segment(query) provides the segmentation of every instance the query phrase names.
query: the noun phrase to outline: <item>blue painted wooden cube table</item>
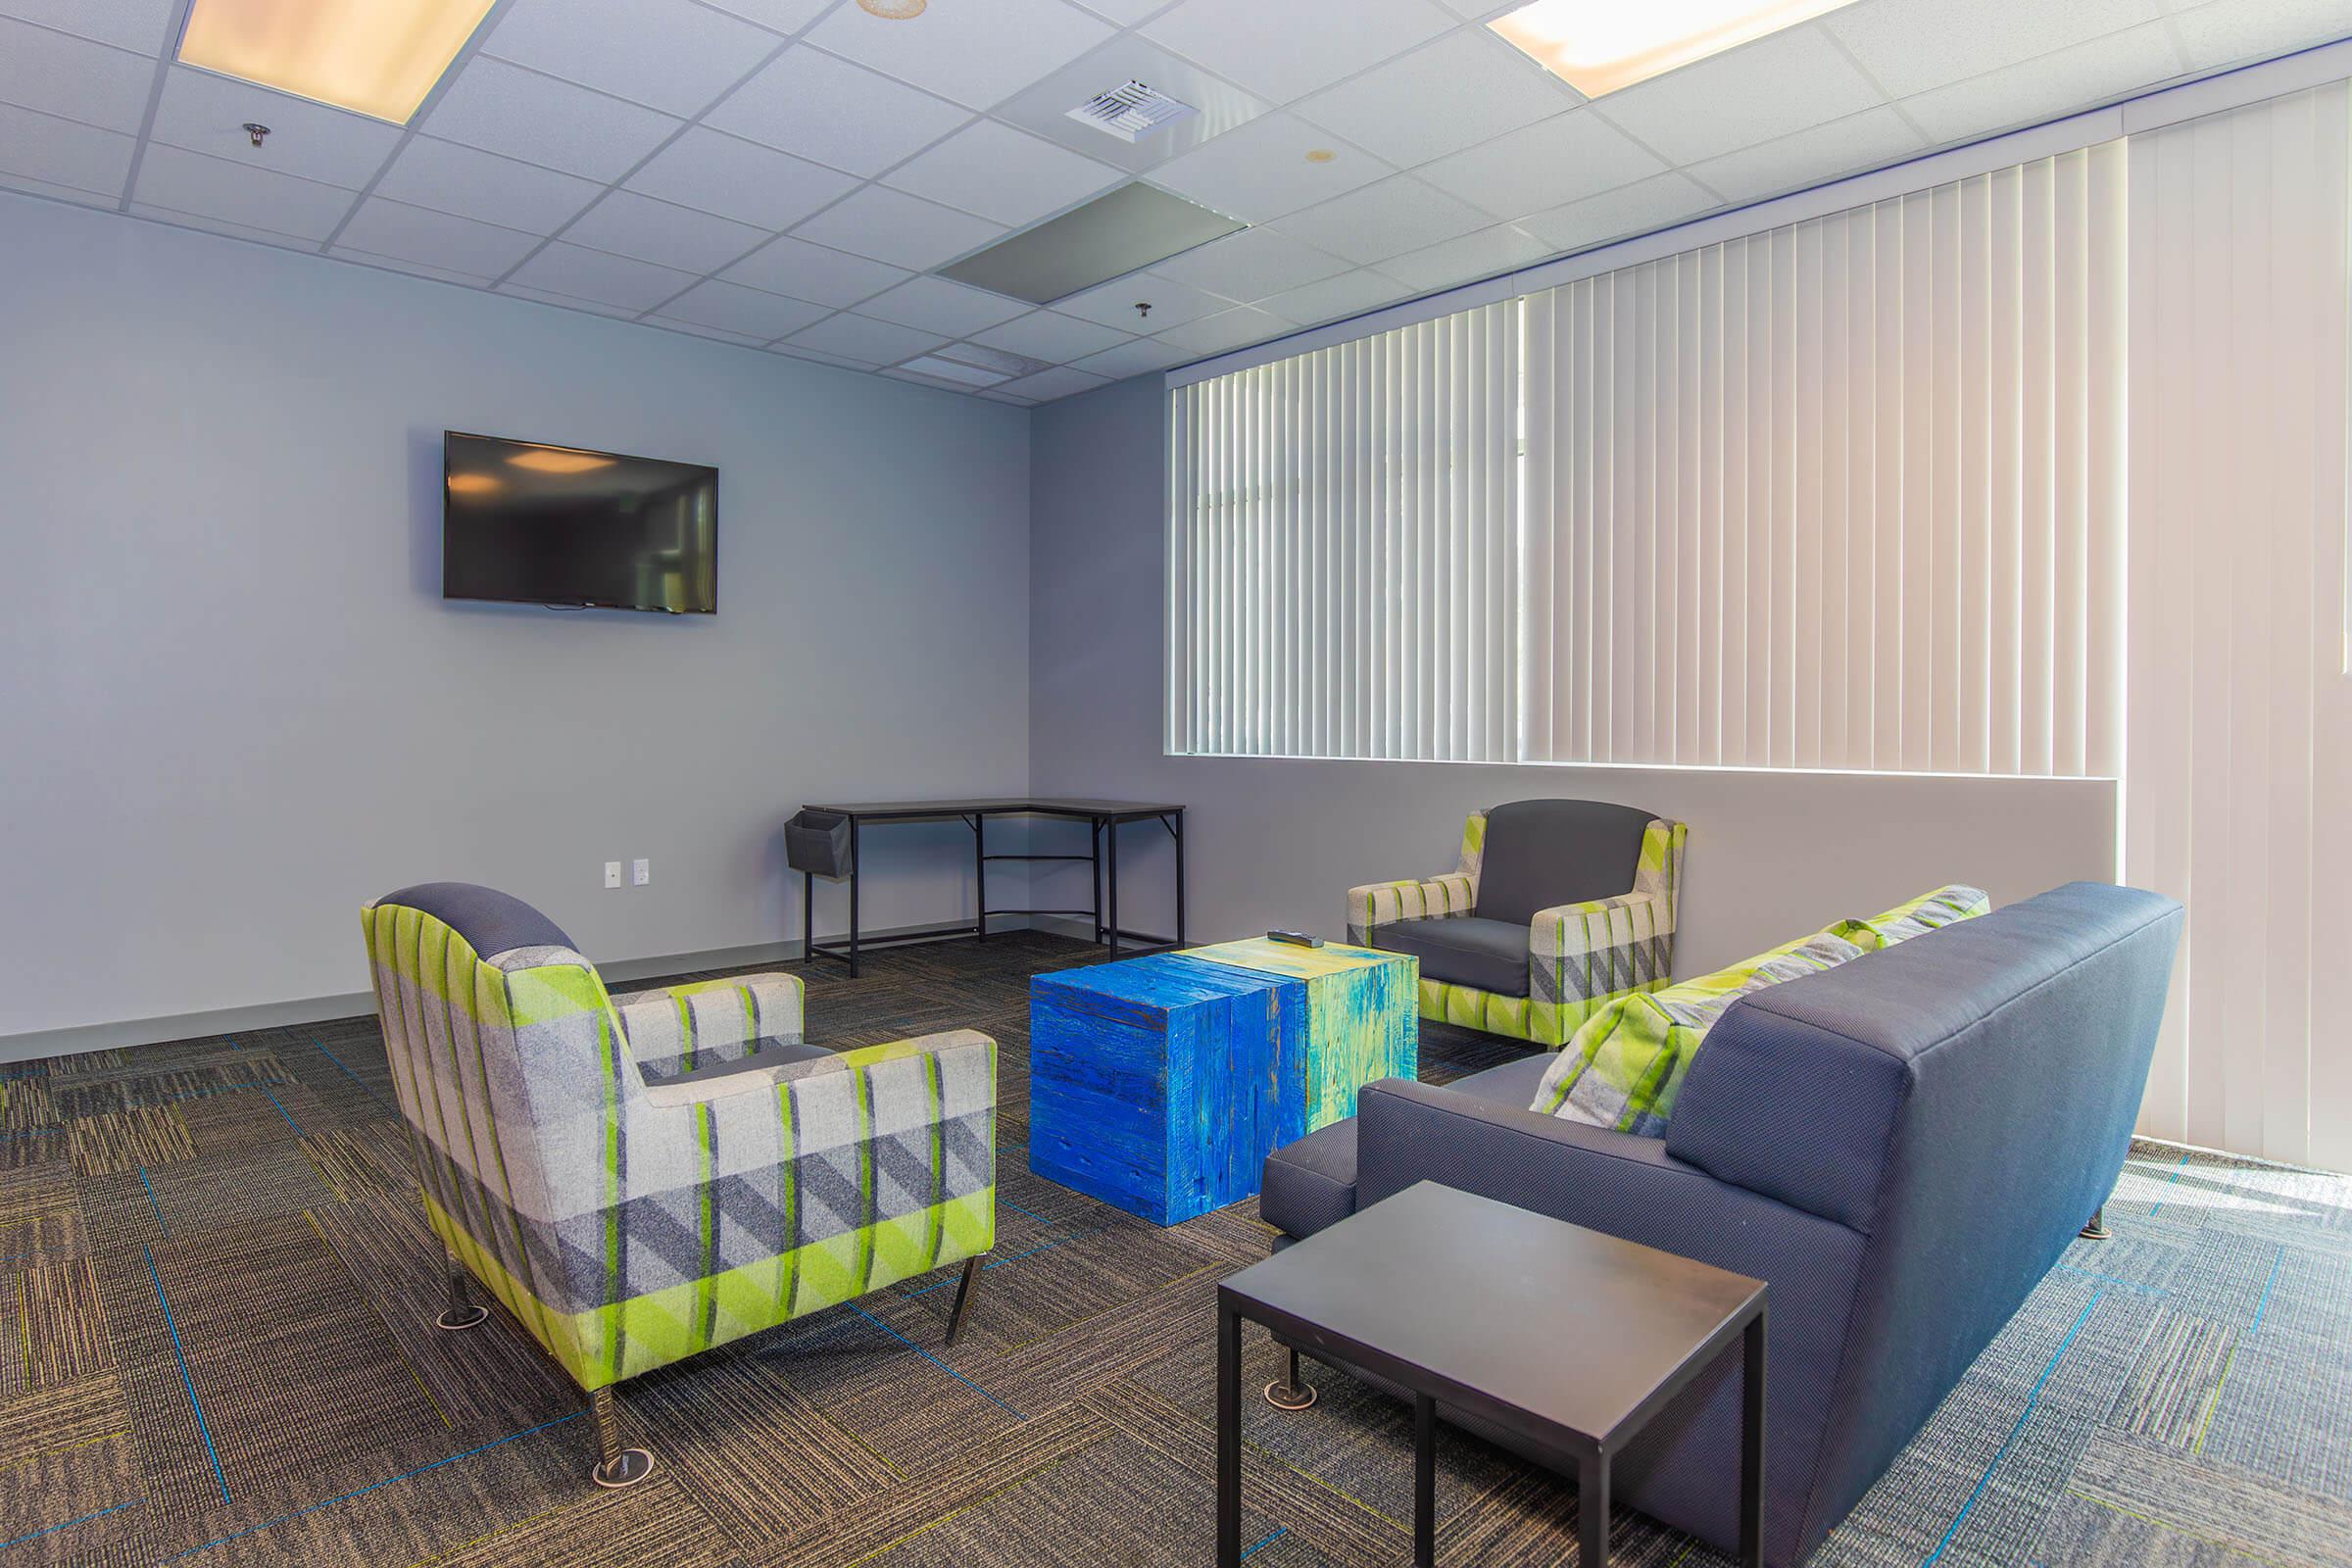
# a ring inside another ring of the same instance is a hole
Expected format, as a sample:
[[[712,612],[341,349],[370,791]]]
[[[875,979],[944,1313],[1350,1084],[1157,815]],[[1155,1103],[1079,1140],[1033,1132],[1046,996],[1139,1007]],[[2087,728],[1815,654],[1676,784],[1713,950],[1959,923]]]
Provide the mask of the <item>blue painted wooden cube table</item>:
[[[1039,1175],[1160,1224],[1174,1224],[1256,1194],[1264,1158],[1272,1151],[1354,1112],[1358,1088],[1381,1077],[1415,1077],[1418,1063],[1418,962],[1412,956],[1338,945],[1306,949],[1255,939],[1035,976],[1031,988],[1030,1164]]]

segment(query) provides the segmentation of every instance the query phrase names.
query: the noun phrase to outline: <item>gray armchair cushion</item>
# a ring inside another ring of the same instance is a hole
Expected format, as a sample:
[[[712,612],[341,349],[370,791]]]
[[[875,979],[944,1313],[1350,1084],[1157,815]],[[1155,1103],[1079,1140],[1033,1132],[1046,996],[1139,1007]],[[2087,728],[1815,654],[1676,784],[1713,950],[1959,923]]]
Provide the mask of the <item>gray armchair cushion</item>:
[[[1525,921],[1515,923],[1473,916],[1409,918],[1376,927],[1369,933],[1373,947],[1419,957],[1421,977],[1506,996],[1525,996],[1529,993],[1531,926]]]
[[[1531,800],[1497,806],[1489,812],[1475,914],[1527,927],[1540,909],[1620,896],[1634,888],[1644,829],[1657,813],[1645,808],[1584,800]],[[1526,995],[1525,975],[1505,994]]]
[[[727,1077],[763,1071],[769,1068],[823,1058],[836,1054],[827,1048],[808,1043],[798,1038],[786,1039],[769,1038],[754,1042],[749,1053],[733,1059],[722,1059],[666,1077],[659,1077],[650,1071],[645,1074],[648,1081],[671,1084],[707,1082]]]
[[[380,903],[415,908],[442,922],[466,940],[482,959],[522,948],[577,948],[554,921],[519,898],[483,886],[459,882],[438,882],[411,886],[386,896]]]
[[[1357,1118],[1351,1116],[1319,1130],[1269,1154],[1264,1165],[1259,1210],[1261,1218],[1291,1239],[1301,1240],[1352,1214],[1355,1204]]]

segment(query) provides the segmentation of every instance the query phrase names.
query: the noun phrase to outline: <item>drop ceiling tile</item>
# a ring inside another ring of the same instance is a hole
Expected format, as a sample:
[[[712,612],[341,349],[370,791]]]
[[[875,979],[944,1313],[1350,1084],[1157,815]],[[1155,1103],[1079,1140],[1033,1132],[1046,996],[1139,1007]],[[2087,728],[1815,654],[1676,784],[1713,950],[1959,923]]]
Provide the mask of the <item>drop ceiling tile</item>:
[[[1290,324],[1262,310],[1246,306],[1192,321],[1160,335],[1160,340],[1190,352],[1194,357],[1203,357],[1279,336],[1291,330]]]
[[[0,16],[0,102],[135,135],[143,123],[156,64],[148,57]]]
[[[157,141],[276,172],[356,189],[366,188],[402,139],[399,126],[182,66],[169,71],[152,133]],[[256,150],[243,126],[249,121],[272,128],[263,147]]]
[[[1040,311],[972,336],[973,342],[1059,364],[1111,348],[1134,334],[1048,311]]]
[[[859,305],[859,314],[958,338],[1012,318],[1029,310],[1024,303],[939,277],[917,276]]]
[[[384,256],[338,244],[329,247],[324,254],[336,259],[406,274],[476,288],[489,288],[495,281],[495,275],[468,273],[395,257]]]
[[[617,189],[591,208],[563,232],[566,241],[700,274],[716,271],[749,253],[769,237],[765,230]]]
[[[1121,33],[994,108],[993,118],[1132,172],[1150,172],[1191,150],[1268,112],[1269,104],[1192,63],[1132,33]],[[1069,119],[1069,110],[1131,80],[1141,81],[1188,106],[1193,111],[1155,128],[1132,144],[1093,123]]]
[[[1076,204],[1126,177],[1122,172],[1049,142],[990,121],[979,121],[962,128],[883,177],[889,186],[1018,227]]]
[[[86,38],[157,56],[164,51],[175,9],[174,0],[0,0],[0,14],[27,21]]]
[[[1186,362],[1193,357],[1190,352],[1174,345],[1152,339],[1138,339],[1072,363],[1072,368],[1115,379],[1166,368]]]
[[[2216,0],[2210,4],[2180,8],[2176,21],[2192,68],[2205,69],[2272,55],[2339,38],[2352,30],[2342,0]]]
[[[1108,38],[1113,28],[1064,0],[989,0],[986,5],[939,4],[909,22],[881,19],[855,5],[843,5],[808,31],[808,41],[936,94],[977,109],[986,110]]]
[[[957,393],[966,393],[976,390],[971,383],[923,372],[910,366],[883,368],[878,372],[882,377]],[[913,365],[945,363],[932,360],[915,361]]]
[[[1222,214],[1261,223],[1351,191],[1395,172],[1390,165],[1291,115],[1276,112],[1257,118],[1151,172],[1150,181]],[[1313,162],[1306,155],[1318,151],[1335,153],[1329,161]]]
[[[1549,256],[1550,248],[1516,226],[1503,224],[1465,235],[1384,261],[1382,269],[1417,290],[1434,291],[1475,281],[1529,266]]]
[[[690,127],[628,179],[626,188],[774,231],[787,227],[857,187],[858,179],[832,169],[699,125]]]
[[[1927,145],[1917,131],[1890,106],[1862,112],[1769,142],[1689,167],[1683,172],[1732,203],[1746,203],[1895,162]]]
[[[1145,36],[1280,104],[1297,100],[1450,29],[1456,19],[1425,0],[1186,0],[1142,29]]]
[[[2159,22],[2128,30],[1903,100],[1902,110],[1936,141],[1953,141],[2063,116],[2180,74],[2184,68],[2168,24]]]
[[[1273,228],[1254,228],[1203,245],[1155,265],[1152,273],[1233,301],[1253,301],[1348,270],[1347,263]]]
[[[898,368],[905,371],[920,374],[931,380],[951,383],[963,388],[968,388],[998,384],[1010,378],[1002,372],[959,363],[933,355],[925,355],[910,361]]]
[[[554,291],[509,282],[498,285],[497,292],[553,306],[623,320],[634,318],[637,312]]]
[[[1582,102],[1582,95],[1484,27],[1453,32],[1297,105],[1296,113],[1399,167],[1411,167],[1483,143],[1512,130],[1560,114]]]
[[[934,334],[843,312],[787,339],[795,347],[815,350],[871,365],[893,364],[941,346],[946,340]]]
[[[1258,307],[1298,325],[1313,325],[1364,313],[1396,302],[1414,292],[1403,284],[1371,269],[1359,269],[1258,300]]]
[[[1037,400],[1006,394],[995,388],[980,389],[972,395],[981,399],[1025,408],[1035,407]]]
[[[375,193],[397,200],[541,235],[553,233],[577,215],[606,188],[598,183],[461,145],[417,135],[405,144],[374,187]]]
[[[2067,0],[2061,4],[2015,0],[1956,6],[1949,0],[1866,0],[1828,15],[1822,22],[1886,92],[1898,98],[1982,74],[2155,19],[2162,14],[2157,0]]]
[[[876,175],[971,119],[967,110],[801,44],[790,49],[703,117],[705,124],[865,177]]]
[[[1152,271],[1145,270],[1054,302],[1054,311],[1125,331],[1158,331],[1229,307],[1233,301]],[[1140,316],[1135,308],[1138,302],[1150,302],[1152,309],[1147,316]]]
[[[278,233],[321,240],[331,234],[355,202],[353,191],[160,145],[149,145],[142,162],[132,198],[145,204],[221,220]]]
[[[703,0],[717,9],[748,20],[781,34],[794,34],[825,10],[831,0]]]
[[[741,334],[762,344],[822,320],[830,312],[824,307],[714,279],[704,282],[664,305],[653,319],[672,318]]]
[[[692,274],[597,250],[553,241],[514,271],[509,282],[625,309],[633,313],[652,309],[699,280]]]
[[[761,347],[764,340],[755,335],[721,330],[676,319],[663,315],[658,315],[640,318],[641,323],[687,335],[691,335],[750,348]]]
[[[1582,250],[1606,241],[1662,228],[1724,205],[1715,197],[1679,172],[1669,172],[1521,220],[1519,225],[1560,252]]]
[[[538,236],[452,215],[373,196],[364,202],[336,238],[338,245],[477,276],[497,278],[520,262],[540,241]]]
[[[796,346],[788,341],[767,345],[767,351],[799,360],[862,372],[869,371],[872,368],[867,362]]]
[[[1663,172],[1666,165],[1589,108],[1564,114],[1437,163],[1421,172],[1430,182],[1497,218],[1512,219],[1564,204]]]
[[[1492,217],[1411,176],[1401,175],[1283,219],[1276,228],[1296,239],[1354,262],[1372,264],[1490,225]]]
[[[1815,26],[1801,24],[1607,95],[1596,107],[1599,113],[1674,165],[1686,165],[1766,141],[1878,105],[1885,99],[1849,59]]]
[[[804,239],[918,270],[926,270],[975,248],[1006,232],[1002,225],[880,186],[867,186],[799,226],[795,232]]]
[[[9,172],[0,166],[0,189],[40,196],[53,200],[108,211],[115,210],[119,201],[119,191],[102,192],[80,189]],[[0,163],[4,163],[4,156],[0,156]]]
[[[315,239],[204,216],[132,201],[125,210],[132,216],[173,225],[256,242],[308,254],[318,254],[318,245]]]
[[[438,137],[607,182],[617,180],[678,128],[678,122],[668,116],[479,55],[466,65],[418,128]]]
[[[1167,6],[1171,0],[1079,0],[1087,9],[1121,26],[1135,25]]]
[[[483,43],[483,53],[670,114],[691,118],[706,108],[780,45],[774,33],[687,0],[516,0]]]
[[[1005,382],[994,390],[1012,396],[1043,402],[1076,394],[1108,384],[1108,377],[1064,367],[1045,371],[1016,380]]]
[[[839,308],[854,305],[910,276],[906,270],[786,236],[777,238],[723,272],[727,279],[761,289]]]

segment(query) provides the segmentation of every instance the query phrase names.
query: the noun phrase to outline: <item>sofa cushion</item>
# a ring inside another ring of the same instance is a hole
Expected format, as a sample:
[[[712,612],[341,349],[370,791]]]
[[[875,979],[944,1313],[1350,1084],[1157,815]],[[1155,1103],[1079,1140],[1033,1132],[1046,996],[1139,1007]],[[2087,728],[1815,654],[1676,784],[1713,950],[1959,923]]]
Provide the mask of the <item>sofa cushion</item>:
[[[1856,944],[1865,951],[1878,951],[1957,921],[1982,915],[1989,910],[1989,896],[1978,889],[1956,884],[1944,886],[1865,920],[1850,919],[1838,922],[1829,931]]]
[[[1549,1063],[1529,1109],[1648,1137],[1663,1137],[1683,1082],[1709,1029],[1738,998],[1808,974],[1831,968],[1861,955],[1863,949],[1842,937],[1826,931],[1790,943],[1727,969],[1658,991],[1620,998],[1593,1014]]]
[[[1634,890],[1644,831],[1656,813],[1628,806],[1585,800],[1532,800],[1499,805],[1488,812],[1475,913],[1481,917],[1527,926],[1540,909],[1623,895]]]
[[[1349,1116],[1276,1151],[1265,1158],[1259,1203],[1260,1218],[1292,1239],[1305,1239],[1354,1212],[1357,1165],[1357,1117]]]
[[[1386,951],[1411,955],[1419,958],[1421,978],[1520,998],[1529,994],[1531,925],[1472,916],[1409,918],[1374,927],[1370,933],[1372,945]]]

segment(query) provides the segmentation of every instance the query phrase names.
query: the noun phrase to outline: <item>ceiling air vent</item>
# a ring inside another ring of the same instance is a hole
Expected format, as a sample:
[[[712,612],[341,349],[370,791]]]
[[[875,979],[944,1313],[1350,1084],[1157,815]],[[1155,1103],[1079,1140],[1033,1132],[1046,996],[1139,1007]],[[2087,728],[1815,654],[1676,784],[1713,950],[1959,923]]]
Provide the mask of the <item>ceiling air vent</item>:
[[[1145,136],[1176,121],[1196,113],[1195,108],[1138,81],[1129,79],[1124,85],[1099,94],[1066,113],[1067,117],[1132,144],[1141,142]]]

